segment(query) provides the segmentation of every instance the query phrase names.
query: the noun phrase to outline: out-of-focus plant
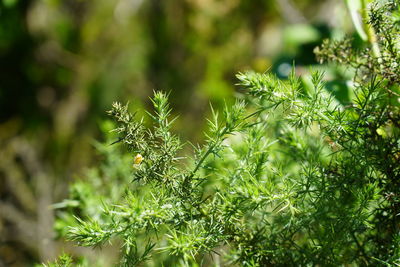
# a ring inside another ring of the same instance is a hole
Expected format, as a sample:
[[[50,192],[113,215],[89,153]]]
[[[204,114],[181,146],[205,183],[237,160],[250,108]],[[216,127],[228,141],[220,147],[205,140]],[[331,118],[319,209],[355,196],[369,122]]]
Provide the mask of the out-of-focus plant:
[[[152,100],[155,111],[149,114],[153,121],[153,128],[146,128],[141,120],[129,112],[127,107],[116,102],[109,113],[116,122],[117,143],[123,144],[127,151],[117,158],[131,157],[131,163],[123,163],[123,170],[129,168],[130,176],[125,174],[108,176],[110,182],[95,185],[89,179],[86,185],[89,194],[75,193],[67,203],[76,203],[76,218],[67,234],[68,238],[83,246],[97,247],[110,242],[117,242],[121,248],[120,266],[133,266],[147,261],[170,266],[206,265],[213,261],[217,264],[239,264],[245,266],[284,266],[393,265],[400,264],[399,216],[400,212],[400,103],[399,72],[396,63],[400,58],[398,42],[400,5],[398,1],[388,1],[383,4],[377,3],[371,6],[368,24],[372,27],[376,35],[376,41],[359,50],[353,49],[348,39],[326,42],[316,51],[320,60],[337,62],[355,70],[353,79],[354,89],[348,103],[342,103],[326,90],[323,72],[312,71],[307,84],[292,72],[288,80],[281,80],[271,73],[241,73],[236,76],[247,93],[233,105],[227,105],[221,115],[213,109],[204,146],[195,146],[192,159],[183,159],[180,150],[184,144],[171,132],[172,118],[166,95],[156,92]],[[97,197],[91,192],[104,189],[103,205],[94,207],[85,204]],[[374,44],[379,48],[379,56],[374,51]],[[119,193],[114,198],[111,192],[115,190]],[[114,169],[111,165],[102,170]],[[115,177],[123,178],[113,183]]]

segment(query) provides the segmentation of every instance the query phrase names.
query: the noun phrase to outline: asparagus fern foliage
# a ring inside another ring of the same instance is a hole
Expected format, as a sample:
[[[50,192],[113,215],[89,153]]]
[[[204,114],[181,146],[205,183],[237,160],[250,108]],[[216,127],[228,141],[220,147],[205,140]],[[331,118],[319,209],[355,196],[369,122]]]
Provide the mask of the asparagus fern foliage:
[[[352,95],[348,103],[341,102],[326,89],[326,80],[323,72],[312,70],[308,82],[292,73],[287,80],[280,80],[271,73],[241,73],[237,75],[244,93],[243,100],[226,106],[221,115],[213,110],[203,146],[193,146],[193,153],[183,158],[185,144],[170,130],[174,121],[165,93],[155,93],[153,100],[154,112],[149,113],[154,125],[150,130],[124,106],[116,103],[109,113],[114,119],[119,140],[125,149],[107,153],[120,159],[129,157],[131,162],[114,159],[114,165],[98,170],[95,180],[102,176],[106,177],[100,183],[86,182],[86,188],[97,188],[105,194],[94,202],[100,204],[93,212],[89,208],[90,193],[86,198],[79,193],[79,187],[73,187],[74,196],[79,205],[71,210],[76,218],[66,237],[82,246],[100,246],[109,241],[121,243],[121,267],[150,263],[169,266],[189,266],[218,264],[248,266],[277,266],[400,265],[400,99],[399,6],[396,0],[384,5],[374,4],[371,9],[368,23],[377,37],[362,48],[353,49],[351,39],[325,42],[316,52],[320,60],[346,65],[354,73],[352,81]],[[112,168],[125,170],[107,175]],[[370,47],[379,48],[378,56]]]

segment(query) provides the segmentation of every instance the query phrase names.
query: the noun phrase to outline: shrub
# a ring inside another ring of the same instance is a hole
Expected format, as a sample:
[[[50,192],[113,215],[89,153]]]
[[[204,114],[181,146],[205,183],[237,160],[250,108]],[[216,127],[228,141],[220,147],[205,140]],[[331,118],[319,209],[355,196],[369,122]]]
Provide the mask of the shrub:
[[[250,266],[276,266],[400,265],[400,201],[400,157],[399,22],[400,9],[397,1],[372,5],[367,31],[368,43],[356,50],[352,45],[352,40],[348,38],[338,41],[325,41],[316,52],[319,60],[335,62],[354,70],[349,101],[343,101],[327,90],[323,72],[312,70],[309,79],[297,77],[293,71],[288,80],[280,80],[271,73],[241,73],[237,75],[245,94],[233,105],[227,105],[221,114],[213,110],[203,146],[193,146],[193,156],[183,157],[183,148],[188,146],[171,132],[172,118],[166,95],[159,92],[153,96],[154,113],[149,113],[155,125],[149,129],[123,105],[116,103],[109,113],[116,123],[115,132],[119,134],[118,144],[123,144],[125,149],[98,145],[107,156],[105,164],[93,171],[88,182],[80,182],[72,188],[71,199],[58,205],[69,207],[70,214],[64,214],[64,221],[73,223],[66,237],[83,246],[99,246],[111,240],[121,240],[121,266],[133,266],[149,260],[165,266],[215,264]],[[100,191],[102,198],[95,196]]]

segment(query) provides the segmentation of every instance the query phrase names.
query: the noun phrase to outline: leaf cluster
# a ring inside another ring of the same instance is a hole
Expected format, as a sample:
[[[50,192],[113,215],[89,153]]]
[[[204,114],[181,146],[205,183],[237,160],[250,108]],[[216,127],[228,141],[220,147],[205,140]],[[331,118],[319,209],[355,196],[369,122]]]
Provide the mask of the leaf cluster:
[[[399,87],[400,73],[393,64],[399,61],[398,40],[398,3],[392,1],[390,5],[373,5],[369,23],[376,33],[380,57],[367,47],[355,49],[349,39],[324,43],[316,53],[322,60],[339,63],[355,70],[353,95],[349,104],[343,105],[326,90],[326,80],[323,72],[311,70],[308,86],[293,71],[288,80],[281,80],[270,73],[238,73],[239,84],[246,92],[245,101],[238,101],[232,106],[227,105],[221,115],[213,109],[204,145],[193,146],[193,153],[186,158],[178,156],[184,144],[171,131],[173,121],[166,94],[156,92],[153,99],[154,112],[149,114],[155,124],[148,130],[142,121],[129,112],[128,107],[115,103],[110,113],[117,124],[115,129],[131,160],[139,154],[144,158],[140,163],[129,164],[130,182],[122,181],[118,197],[108,198],[103,202],[101,216],[93,216],[82,208],[68,234],[68,238],[84,246],[100,246],[115,239],[121,242],[121,266],[134,266],[149,260],[171,266],[208,265],[214,258],[221,257],[224,264],[250,266],[281,266],[400,265],[399,215],[400,211],[400,120]]]

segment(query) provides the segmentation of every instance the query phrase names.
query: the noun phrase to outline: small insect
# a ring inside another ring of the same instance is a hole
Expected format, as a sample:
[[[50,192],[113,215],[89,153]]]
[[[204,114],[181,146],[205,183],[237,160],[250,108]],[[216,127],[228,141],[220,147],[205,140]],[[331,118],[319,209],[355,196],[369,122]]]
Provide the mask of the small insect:
[[[137,154],[134,158],[134,165],[139,165],[143,160],[143,156],[141,154]]]

